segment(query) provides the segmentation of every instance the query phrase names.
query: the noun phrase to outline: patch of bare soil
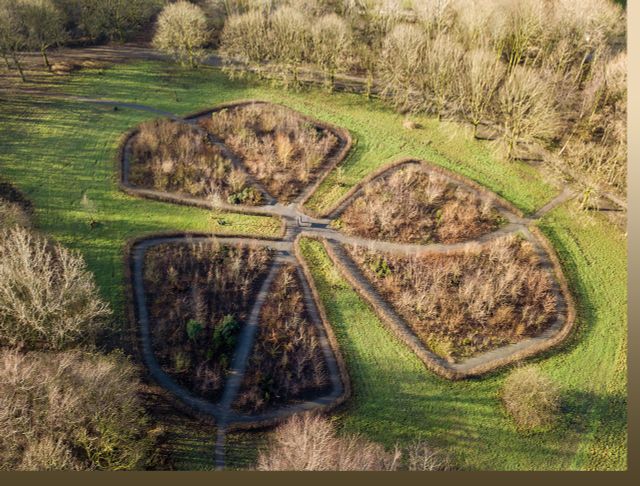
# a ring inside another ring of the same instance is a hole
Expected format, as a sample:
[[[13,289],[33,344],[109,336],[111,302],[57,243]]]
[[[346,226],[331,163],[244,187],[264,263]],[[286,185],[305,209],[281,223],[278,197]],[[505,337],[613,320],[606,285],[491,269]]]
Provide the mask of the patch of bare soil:
[[[163,370],[183,385],[197,394],[210,400],[218,398],[235,349],[236,340],[249,312],[261,281],[265,278],[272,255],[267,248],[258,248],[221,246],[213,243],[167,244],[150,247],[145,256],[144,283],[151,324],[152,342],[155,355]]]
[[[550,274],[545,270],[531,243],[517,236],[510,235],[496,241],[486,249],[473,248],[454,254],[428,254],[417,256],[407,256],[376,253],[360,247],[346,246],[347,251],[381,295],[389,302],[423,342],[436,353],[452,362],[539,334],[552,324],[556,316],[556,299]]]
[[[269,193],[281,202],[285,203],[290,202],[321,174],[324,164],[339,144],[339,140],[330,130],[317,126],[294,111],[280,106],[263,103],[257,103],[220,110],[200,121],[200,125],[216,137],[222,140],[237,154],[241,157],[248,172],[264,185]]]
[[[259,204],[262,198],[260,193],[248,184],[246,174],[232,166],[232,162],[224,156],[222,149],[208,140],[206,135],[195,128],[187,125],[166,120],[155,120],[141,125],[132,142],[132,157],[130,169],[130,181],[138,186],[168,192],[175,192],[203,198],[213,198],[229,204],[239,203],[249,205]]]
[[[243,411],[258,412],[277,406],[314,398],[324,395],[329,391],[329,382],[327,369],[320,343],[317,329],[309,319],[305,307],[301,283],[293,265],[287,265],[280,271],[271,287],[269,297],[261,310],[260,325],[253,350],[235,407]]]
[[[366,238],[403,243],[423,244],[430,243],[456,243],[471,240],[497,229],[501,223],[501,216],[490,201],[484,201],[477,196],[439,174],[430,174],[416,166],[403,166],[369,183],[342,214],[338,224],[341,229],[350,235]]]

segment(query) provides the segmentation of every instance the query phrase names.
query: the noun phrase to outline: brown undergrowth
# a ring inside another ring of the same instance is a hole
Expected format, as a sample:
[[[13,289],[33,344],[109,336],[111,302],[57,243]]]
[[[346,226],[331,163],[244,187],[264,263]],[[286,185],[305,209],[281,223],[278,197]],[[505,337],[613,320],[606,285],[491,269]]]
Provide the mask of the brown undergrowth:
[[[132,142],[132,158],[130,170],[130,181],[138,186],[169,192],[176,192],[198,197],[209,198],[232,204],[256,205],[261,202],[262,196],[257,190],[249,185],[246,174],[242,171],[233,167],[232,162],[224,156],[222,149],[209,141],[206,135],[187,125],[166,120],[154,120],[141,125]]]
[[[362,247],[347,246],[346,250],[385,299],[390,303],[424,343],[436,353],[452,362],[539,334],[552,323],[556,315],[556,299],[550,274],[543,267],[531,243],[518,236],[510,235],[496,241],[487,248],[472,247],[463,252],[448,254],[428,254],[417,256],[409,256],[374,253]]]
[[[360,237],[404,243],[424,244],[429,243],[456,243],[473,239],[497,229],[501,222],[501,216],[490,201],[485,201],[439,174],[429,174],[419,167],[413,166],[403,166],[373,181],[364,187],[363,193],[348,206],[339,219],[338,226],[348,234]]]
[[[236,247],[222,246],[214,243],[166,244],[153,247],[146,252],[144,277],[147,302],[152,326],[151,330],[154,352],[163,370],[194,392],[208,399],[216,399],[224,384],[224,378],[230,364],[238,335],[252,305],[255,293],[266,272],[271,259],[271,252],[265,248]]]
[[[338,138],[327,129],[321,128],[291,110],[281,106],[259,103],[223,109],[200,121],[201,126],[215,136],[221,139],[237,154],[241,156],[248,172],[264,185],[269,193],[281,202],[289,202],[301,193],[302,189],[318,177],[331,153],[338,145]]]
[[[301,282],[294,266],[289,264],[280,271],[270,289],[269,297],[261,311],[260,318],[260,327],[238,399],[235,405],[239,409],[254,412],[262,411],[270,407],[320,396],[329,391],[329,383],[326,365],[319,340],[318,331],[309,318],[305,307]]]

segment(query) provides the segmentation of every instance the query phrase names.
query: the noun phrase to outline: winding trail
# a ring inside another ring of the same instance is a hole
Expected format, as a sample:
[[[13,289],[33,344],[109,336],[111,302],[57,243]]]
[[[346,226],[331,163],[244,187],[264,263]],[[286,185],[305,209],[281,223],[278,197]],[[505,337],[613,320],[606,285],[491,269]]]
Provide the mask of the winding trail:
[[[399,339],[412,349],[429,369],[447,378],[456,379],[482,374],[537,352],[547,344],[551,345],[569,326],[565,292],[553,277],[558,317],[555,323],[538,336],[480,354],[458,363],[450,363],[429,350],[389,303],[385,301],[346,252],[342,245],[363,246],[376,251],[407,255],[456,252],[489,244],[496,239],[517,232],[532,243],[543,265],[553,274],[554,267],[547,251],[529,229],[533,222],[574,196],[568,187],[528,218],[516,214],[502,205],[493,197],[451,176],[454,182],[475,193],[480,198],[494,204],[508,223],[496,230],[469,241],[453,244],[404,244],[349,236],[332,228],[331,224],[362,192],[358,188],[338,203],[325,218],[310,217],[304,212],[303,203],[319,184],[307,188],[290,204],[281,204],[253,179],[249,179],[264,193],[266,203],[259,206],[240,206],[139,187],[130,182],[131,144],[136,132],[132,131],[121,147],[121,190],[136,196],[207,208],[280,217],[284,223],[283,236],[277,241],[243,237],[207,236],[160,236],[144,239],[133,246],[131,255],[134,298],[141,338],[143,359],[151,375],[161,386],[198,413],[213,417],[218,427],[215,450],[215,461],[217,469],[223,469],[226,433],[232,429],[275,423],[295,413],[329,407],[345,398],[347,384],[341,379],[345,372],[327,338],[327,323],[323,320],[309,282],[295,254],[295,243],[300,236],[321,240],[335,263],[347,279],[374,309],[381,319]],[[162,370],[153,352],[143,276],[145,252],[153,245],[189,241],[210,240],[215,239],[223,245],[257,245],[272,248],[275,253],[273,264],[261,285],[236,347],[221,399],[216,403],[207,402],[178,384]],[[284,263],[295,264],[302,283],[305,305],[313,325],[317,326],[332,386],[331,392],[323,397],[274,409],[257,415],[244,415],[234,411],[232,406],[240,389],[257,333],[260,313],[276,274]],[[180,123],[185,123],[205,131],[196,124],[198,117],[184,118],[142,105],[117,103],[109,100],[84,99],[88,102],[117,105],[159,114]],[[219,140],[209,136],[210,140],[221,147],[237,167],[244,170],[241,159]],[[392,164],[388,171],[405,164],[420,164],[426,171],[433,170],[427,163],[411,161]],[[383,175],[383,170],[374,179]]]

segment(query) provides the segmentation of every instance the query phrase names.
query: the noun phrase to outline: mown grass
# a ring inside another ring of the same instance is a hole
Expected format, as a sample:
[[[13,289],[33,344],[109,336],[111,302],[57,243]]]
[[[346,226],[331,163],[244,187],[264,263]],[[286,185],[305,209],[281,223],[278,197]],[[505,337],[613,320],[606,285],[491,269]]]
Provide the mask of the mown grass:
[[[461,467],[472,469],[619,469],[625,467],[626,345],[626,243],[619,231],[600,219],[591,220],[561,207],[539,224],[556,245],[580,304],[579,332],[561,352],[539,360],[544,370],[562,385],[565,398],[563,420],[554,431],[524,436],[517,431],[502,409],[498,395],[504,374],[498,374],[484,379],[452,383],[428,373],[414,355],[391,336],[355,292],[342,280],[319,244],[306,240],[303,248],[348,361],[356,395],[341,415],[344,428],[390,445],[397,440],[426,439],[450,453]],[[63,243],[82,252],[121,321],[124,303],[122,249],[127,238],[149,232],[181,230],[275,235],[280,228],[277,220],[211,212],[129,197],[117,191],[114,153],[121,132],[155,115],[126,108],[117,109],[74,101],[19,98],[6,99],[0,106],[0,173],[26,192],[35,204],[37,226]],[[368,102],[358,95],[331,95],[318,91],[288,93],[262,84],[229,80],[217,70],[206,68],[193,72],[181,71],[162,63],[140,62],[77,75],[63,88],[67,93],[139,103],[182,114],[232,99],[255,98],[284,103],[304,113],[349,128],[357,144],[341,170],[331,175],[308,204],[317,210],[330,206],[362,177],[379,166],[402,157],[419,157],[459,172],[492,189],[527,212],[534,212],[558,191],[527,164],[506,164],[494,156],[490,145],[472,140],[456,125],[418,118],[423,128],[411,132],[402,129],[402,118],[376,101]],[[255,455],[250,451],[237,453],[233,462],[245,464]],[[200,458],[183,460],[185,468]],[[228,441],[246,442],[239,436]],[[209,468],[208,456],[201,465]]]
[[[578,332],[564,348],[539,359],[539,366],[562,388],[563,412],[560,422],[551,431],[532,434],[519,433],[504,411],[498,396],[506,373],[498,373],[484,379],[453,382],[441,379],[428,372],[413,354],[390,334],[371,310],[341,276],[319,242],[303,239],[302,252],[311,267],[313,276],[347,361],[354,387],[354,397],[349,408],[342,415],[344,430],[363,432],[370,438],[391,446],[397,441],[424,439],[451,454],[458,465],[465,469],[531,470],[600,469],[624,469],[626,465],[626,310],[626,258],[624,238],[600,218],[592,220],[561,207],[543,220],[540,226],[558,248],[563,265],[579,301]]]

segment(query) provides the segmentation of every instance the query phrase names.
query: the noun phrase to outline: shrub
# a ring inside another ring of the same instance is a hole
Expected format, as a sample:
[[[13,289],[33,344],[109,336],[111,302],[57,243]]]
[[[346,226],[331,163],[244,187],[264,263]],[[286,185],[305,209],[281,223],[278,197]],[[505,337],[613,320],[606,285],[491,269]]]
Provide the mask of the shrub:
[[[16,226],[27,228],[31,225],[29,216],[23,207],[18,203],[6,201],[0,198],[0,227],[9,228]]]
[[[0,234],[0,344],[14,346],[21,345],[31,349],[59,349],[81,342],[92,343],[96,335],[105,325],[105,318],[110,315],[110,310],[99,296],[94,279],[80,255],[70,251],[57,244],[51,244],[44,237],[33,234],[23,228],[4,229]]]
[[[559,412],[560,396],[558,387],[535,366],[525,366],[514,369],[507,378],[503,386],[502,397],[505,407],[519,428],[527,430],[538,429],[551,426]]]
[[[375,470],[395,470],[398,466],[398,456],[386,452],[382,446],[369,442],[358,436],[338,436],[331,422],[317,415],[306,414],[294,416],[276,429],[272,443],[268,451],[261,452],[258,459],[258,469],[268,471],[352,471]]]
[[[451,469],[451,465],[447,458],[424,443],[420,442],[409,444],[404,450],[396,444],[392,453],[388,452],[380,445],[366,440],[359,435],[349,434],[338,435],[331,421],[315,414],[308,413],[294,416],[276,429],[269,448],[259,454],[257,469],[271,471],[289,470],[322,471],[363,471],[368,470],[389,471],[398,470],[431,471]]]
[[[139,384],[135,370],[122,355],[103,356],[75,351],[55,353],[21,353],[14,350],[0,350],[0,470],[53,470],[57,469],[90,470],[111,470],[134,469],[142,466],[149,451],[150,441],[145,434],[145,418],[138,394]]]

